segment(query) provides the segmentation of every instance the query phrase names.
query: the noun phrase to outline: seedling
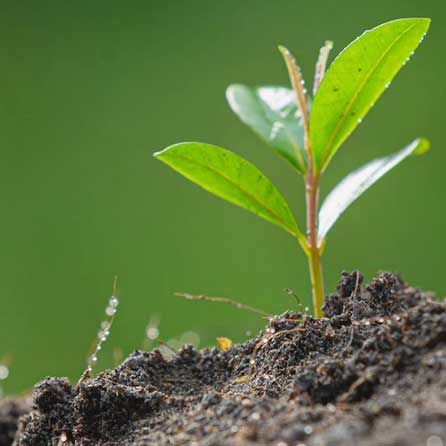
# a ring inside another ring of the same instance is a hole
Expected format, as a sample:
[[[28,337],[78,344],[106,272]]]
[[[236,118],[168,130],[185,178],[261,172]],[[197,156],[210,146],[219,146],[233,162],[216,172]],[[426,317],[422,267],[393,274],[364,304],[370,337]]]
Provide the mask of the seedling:
[[[230,151],[208,144],[196,142],[182,142],[153,155],[206,190],[261,217],[285,230],[297,239],[308,258],[315,316],[321,318],[324,293],[321,260],[328,232],[348,206],[385,174],[407,157],[423,153],[429,149],[429,141],[419,138],[394,154],[373,160],[347,176],[330,192],[319,209],[320,178],[336,152],[365,116],[421,42],[429,28],[430,20],[425,18],[408,18],[390,21],[365,32],[346,47],[336,58],[326,72],[326,66],[332,43],[328,42],[321,48],[316,66],[311,99],[305,88],[301,72],[293,56],[285,47],[279,47],[287,65],[292,89],[273,86],[252,88],[241,85],[231,85],[227,90],[226,95],[230,106],[240,119],[276,150],[304,180],[306,201],[306,235],[301,229],[283,196],[267,177],[251,163]]]

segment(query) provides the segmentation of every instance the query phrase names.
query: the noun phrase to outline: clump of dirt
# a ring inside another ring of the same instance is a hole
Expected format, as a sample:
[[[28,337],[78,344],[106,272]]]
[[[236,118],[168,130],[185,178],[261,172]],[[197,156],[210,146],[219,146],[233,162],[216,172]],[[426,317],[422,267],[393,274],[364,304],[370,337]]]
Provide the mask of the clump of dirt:
[[[428,294],[407,286],[397,275],[382,273],[364,287],[360,272],[343,273],[336,293],[328,296],[324,309],[326,317],[320,320],[291,311],[274,317],[257,337],[223,352],[216,349],[196,350],[186,345],[172,360],[166,360],[159,350],[148,352],[136,351],[120,366],[74,388],[64,379],[49,378],[36,386],[32,411],[21,419],[14,446],[74,445],[191,446],[321,446],[424,445],[429,438],[446,441],[446,306]]]
[[[15,400],[8,399],[0,400],[0,446],[8,446],[12,444],[17,430],[18,421],[21,416],[27,414],[31,409],[31,400],[27,397],[23,397]]]

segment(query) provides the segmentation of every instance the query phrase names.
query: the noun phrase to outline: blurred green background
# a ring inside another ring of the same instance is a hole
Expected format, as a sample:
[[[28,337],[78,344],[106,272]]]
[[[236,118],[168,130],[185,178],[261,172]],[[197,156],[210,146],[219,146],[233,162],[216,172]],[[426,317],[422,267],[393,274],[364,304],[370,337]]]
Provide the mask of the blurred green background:
[[[1,159],[0,304],[0,358],[11,354],[10,376],[2,384],[7,393],[22,392],[47,375],[79,376],[103,314],[115,274],[119,275],[121,304],[115,326],[99,360],[99,368],[113,366],[113,349],[120,346],[125,354],[141,346],[147,321],[157,314],[161,339],[168,340],[191,330],[200,336],[200,346],[215,344],[215,336],[227,336],[239,341],[262,326],[263,320],[218,304],[184,302],[171,296],[175,290],[236,298],[270,312],[280,312],[293,305],[282,289],[292,287],[309,303],[309,284],[306,262],[296,242],[278,228],[209,195],[152,158],[151,153],[181,140],[201,140],[234,150],[263,169],[293,205],[299,220],[303,221],[302,180],[230,112],[223,95],[226,85],[235,82],[250,84],[288,84],[287,74],[276,45],[282,43],[295,53],[309,81],[320,45],[327,38],[334,40],[336,53],[365,29],[396,17],[424,16],[433,17],[430,33],[411,61],[332,162],[322,185],[324,193],[349,171],[373,157],[395,151],[420,134],[431,138],[433,149],[426,157],[407,161],[360,199],[341,219],[330,236],[324,262],[327,292],[334,290],[341,271],[359,268],[369,280],[378,270],[399,271],[408,282],[443,296],[446,285],[443,265],[445,242],[444,169],[446,154],[443,145],[446,6],[441,0],[375,0],[371,2],[349,0],[306,2],[288,0],[226,1],[170,1],[20,2],[4,0],[0,7],[1,72],[0,123]]]

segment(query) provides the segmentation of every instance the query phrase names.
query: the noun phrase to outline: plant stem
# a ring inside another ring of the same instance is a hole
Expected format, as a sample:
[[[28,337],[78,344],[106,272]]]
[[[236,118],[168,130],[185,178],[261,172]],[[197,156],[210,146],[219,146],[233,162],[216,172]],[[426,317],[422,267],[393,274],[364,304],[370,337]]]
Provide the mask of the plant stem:
[[[319,193],[320,177],[320,173],[315,173],[313,156],[309,132],[309,122],[307,98],[302,75],[300,69],[291,53],[284,47],[280,46],[279,48],[285,58],[292,86],[296,95],[297,106],[300,112],[304,134],[304,143],[308,158],[308,163],[307,172],[305,177],[306,197],[307,229],[307,238],[304,250],[308,257],[311,277],[313,302],[315,317],[319,318],[323,317],[322,307],[324,300],[324,294],[321,261],[321,250],[318,245],[317,238],[317,216]],[[317,84],[321,80],[325,71],[326,60],[331,47],[331,43],[326,43],[318,64],[318,72],[316,78]]]
[[[315,250],[311,250],[308,259],[309,259],[309,263],[311,278],[313,298],[314,313],[316,318],[320,318],[324,316],[322,308],[324,301],[323,279],[322,272],[321,259],[318,248]]]
[[[316,318],[323,317],[322,307],[324,300],[324,292],[320,249],[317,242],[317,215],[320,179],[318,175],[314,175],[312,163],[309,163],[308,171],[305,179],[306,189],[307,232],[308,256],[311,280],[314,312]]]

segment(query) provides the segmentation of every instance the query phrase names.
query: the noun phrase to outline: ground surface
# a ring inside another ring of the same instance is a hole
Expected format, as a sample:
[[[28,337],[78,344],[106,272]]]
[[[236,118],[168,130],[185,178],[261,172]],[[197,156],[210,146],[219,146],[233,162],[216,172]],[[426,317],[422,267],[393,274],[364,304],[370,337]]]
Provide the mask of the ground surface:
[[[24,397],[16,400],[0,400],[0,446],[8,446],[12,444],[18,425],[18,421],[21,416],[26,414],[30,411],[32,403],[31,398]]]
[[[344,274],[336,293],[328,297],[325,309],[326,319],[316,320],[290,312],[274,318],[257,338],[223,352],[214,349],[198,351],[186,346],[170,361],[165,360],[159,351],[135,352],[120,367],[105,372],[75,389],[64,379],[49,378],[35,387],[33,411],[20,420],[15,446],[79,445],[186,446],[364,446],[387,445],[440,446],[446,443],[446,305],[417,290],[407,286],[396,276],[384,272],[366,286],[361,285],[360,274]]]

